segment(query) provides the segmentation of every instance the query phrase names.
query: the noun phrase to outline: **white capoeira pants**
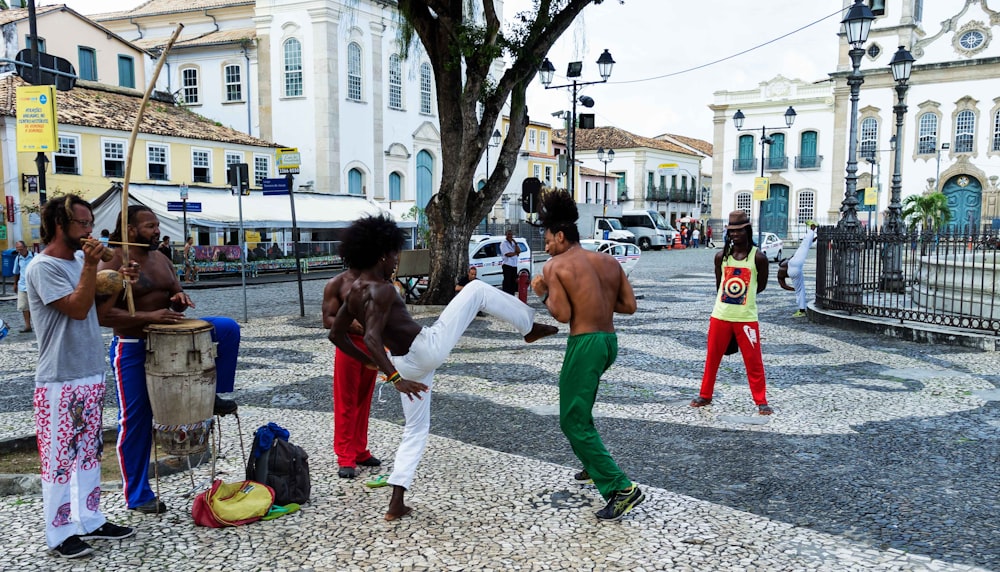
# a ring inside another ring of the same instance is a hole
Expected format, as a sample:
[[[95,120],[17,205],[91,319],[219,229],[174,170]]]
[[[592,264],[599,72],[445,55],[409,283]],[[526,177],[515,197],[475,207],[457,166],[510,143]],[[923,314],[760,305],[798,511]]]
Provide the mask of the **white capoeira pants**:
[[[488,285],[479,280],[468,283],[448,305],[434,324],[421,330],[405,356],[390,356],[402,378],[423,383],[429,388],[421,395],[422,399],[411,399],[408,395],[400,393],[405,422],[401,443],[396,454],[392,472],[388,480],[389,484],[409,489],[415,476],[416,469],[424,452],[429,434],[433,378],[435,371],[447,358],[480,310],[510,323],[522,335],[528,334],[533,326],[535,311],[517,298]]]
[[[90,533],[102,526],[107,520],[100,510],[101,455],[103,450],[102,419],[105,388],[103,373],[71,381],[54,383],[36,383],[34,395],[34,414],[37,440],[41,463],[41,473],[46,542],[49,548],[55,548],[71,536]]]
[[[806,309],[807,305],[805,287],[805,280],[803,270],[804,265],[808,252],[816,238],[816,232],[812,229],[808,229],[795,253],[788,262],[787,267],[788,276],[793,279],[793,284],[799,309]]]

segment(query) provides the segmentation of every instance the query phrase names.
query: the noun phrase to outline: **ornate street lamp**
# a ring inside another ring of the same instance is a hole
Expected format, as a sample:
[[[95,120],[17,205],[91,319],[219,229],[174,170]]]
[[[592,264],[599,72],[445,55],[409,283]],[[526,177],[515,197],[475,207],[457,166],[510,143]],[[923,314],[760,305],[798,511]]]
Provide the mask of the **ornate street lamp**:
[[[896,123],[894,166],[891,185],[891,193],[886,220],[883,226],[883,269],[879,284],[883,290],[902,292],[904,287],[902,271],[902,251],[905,232],[902,217],[901,192],[901,171],[904,116],[907,110],[905,96],[909,87],[908,83],[915,59],[904,46],[900,46],[889,64],[896,84],[897,103],[893,107]]]
[[[761,150],[761,166],[760,177],[764,178],[765,162],[765,146],[773,144],[773,138],[766,135],[768,130],[782,129],[782,128],[762,126],[760,127],[761,134],[760,140]],[[758,128],[750,128],[744,129],[745,116],[739,108],[732,118],[735,127],[737,131],[753,131]],[[797,112],[790,105],[783,116],[786,124],[786,128],[791,128],[797,116]],[[763,233],[761,221],[764,200],[759,202],[758,219],[757,223],[758,233],[758,245],[761,242]]]
[[[487,183],[489,178],[489,170],[490,166],[489,161],[489,150],[492,146],[494,148],[499,146],[501,139],[501,135],[499,131],[495,129],[486,148],[486,177]]]
[[[861,225],[857,215],[857,116],[860,88],[865,79],[860,71],[862,58],[865,53],[863,46],[866,42],[871,25],[875,18],[874,14],[862,0],[856,0],[842,22],[848,43],[851,47],[848,53],[852,64],[852,73],[846,78],[850,89],[850,127],[848,139],[849,146],[844,200],[841,207],[842,216],[837,225],[839,243],[837,247],[839,256],[836,269],[838,280],[839,299],[849,304],[861,304],[860,267]]]
[[[608,206],[607,192],[608,188],[607,179],[607,165],[614,160],[615,153],[613,149],[609,149],[605,155],[604,147],[599,147],[597,151],[598,158],[604,165],[604,175],[602,183],[603,185],[603,214],[606,218],[607,204]]]
[[[572,83],[554,86],[551,85],[555,72],[555,68],[548,58],[545,58],[539,69],[539,78],[545,89],[567,88],[571,89],[573,106],[571,112],[567,143],[568,155],[568,173],[569,179],[567,187],[571,196],[575,197],[575,170],[576,166],[575,151],[576,107],[578,101],[586,107],[591,107],[595,104],[592,98],[585,96],[578,96],[579,87],[607,82],[611,74],[615,62],[606,48],[597,61],[599,73],[602,78],[600,81],[581,82],[574,78],[580,77],[582,69],[582,62],[570,62],[567,71],[567,78],[572,78]]]

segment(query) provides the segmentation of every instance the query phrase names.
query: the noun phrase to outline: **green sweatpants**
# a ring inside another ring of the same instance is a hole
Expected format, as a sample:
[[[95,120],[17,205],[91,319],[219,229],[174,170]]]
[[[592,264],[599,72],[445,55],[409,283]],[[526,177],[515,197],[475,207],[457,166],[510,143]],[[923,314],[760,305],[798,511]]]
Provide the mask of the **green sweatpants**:
[[[569,336],[559,381],[560,399],[560,426],[575,454],[589,474],[603,497],[608,500],[614,492],[631,487],[631,482],[608,453],[594,424],[592,412],[595,403],[601,375],[615,362],[618,350],[616,333],[594,332]]]

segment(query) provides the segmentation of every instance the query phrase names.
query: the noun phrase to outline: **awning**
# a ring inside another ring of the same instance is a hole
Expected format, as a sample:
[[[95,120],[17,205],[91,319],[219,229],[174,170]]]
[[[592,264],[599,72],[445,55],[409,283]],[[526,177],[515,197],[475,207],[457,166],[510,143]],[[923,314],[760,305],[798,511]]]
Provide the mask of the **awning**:
[[[353,221],[366,216],[392,213],[364,197],[316,193],[296,192],[294,196],[297,226],[302,230],[340,228],[348,227]],[[227,190],[188,188],[188,204],[201,203],[201,212],[187,212],[188,226],[200,226],[218,229],[238,228],[240,224],[240,199]],[[129,184],[129,204],[141,204],[150,208],[160,220],[161,236],[183,237],[183,213],[168,210],[167,202],[180,202],[178,186]],[[265,196],[259,191],[252,191],[251,195],[242,197],[243,228],[291,228],[291,207],[288,195]],[[118,184],[93,201],[95,217],[95,235],[105,228],[113,231],[120,216],[121,202],[121,190]],[[396,221],[402,227],[416,227],[415,221]]]

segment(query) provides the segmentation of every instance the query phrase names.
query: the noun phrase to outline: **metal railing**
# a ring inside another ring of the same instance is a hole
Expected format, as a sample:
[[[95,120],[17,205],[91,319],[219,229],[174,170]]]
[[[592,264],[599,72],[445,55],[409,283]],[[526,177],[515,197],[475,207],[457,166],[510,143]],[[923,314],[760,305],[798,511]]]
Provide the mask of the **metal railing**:
[[[934,233],[885,234],[873,229],[853,233],[823,226],[818,231],[816,281],[816,304],[822,308],[907,322],[917,322],[1000,335],[1000,238],[995,231],[968,234]]]
[[[820,169],[823,157],[824,156],[814,155],[805,156],[800,155],[795,157],[795,169]]]
[[[788,170],[788,156],[769,156],[766,161],[766,169],[772,171]]]
[[[737,158],[733,160],[733,172],[756,172],[757,168],[757,162],[756,158],[751,157],[749,158]]]

